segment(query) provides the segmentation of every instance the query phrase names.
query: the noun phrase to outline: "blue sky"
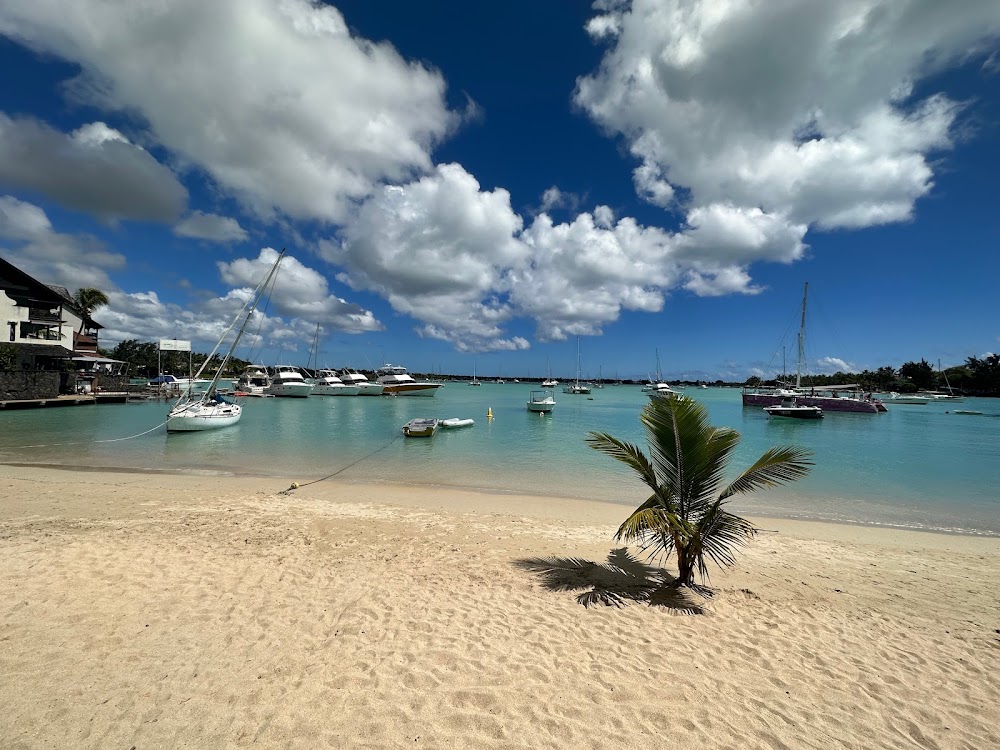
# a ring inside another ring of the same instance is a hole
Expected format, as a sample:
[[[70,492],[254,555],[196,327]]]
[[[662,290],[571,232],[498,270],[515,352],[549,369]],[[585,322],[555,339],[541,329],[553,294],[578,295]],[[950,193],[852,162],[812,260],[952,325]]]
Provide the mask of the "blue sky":
[[[873,368],[922,357],[948,365],[997,350],[1000,331],[995,300],[999,267],[996,175],[1000,172],[1000,7],[994,2],[731,2],[475,3],[397,3],[242,0],[106,3],[95,0],[9,0],[0,9],[0,254],[45,282],[103,288],[112,300],[98,315],[104,340],[182,338],[209,350],[280,247],[289,251],[254,347],[241,354],[263,361],[305,364],[316,325],[322,326],[321,361],[332,366],[401,363],[415,370],[541,375],[574,373],[578,335],[584,375],[644,377],[654,369],[658,350],[665,377],[735,380],[780,369],[783,344],[791,364],[802,283],[809,280],[808,371]]]

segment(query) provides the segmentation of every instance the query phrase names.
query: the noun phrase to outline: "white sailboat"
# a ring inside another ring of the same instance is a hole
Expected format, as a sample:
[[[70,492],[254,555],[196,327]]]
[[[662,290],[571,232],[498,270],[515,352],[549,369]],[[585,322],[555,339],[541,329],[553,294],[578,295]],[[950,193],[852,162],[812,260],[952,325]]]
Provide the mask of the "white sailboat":
[[[578,358],[576,379],[574,383],[563,388],[563,392],[576,395],[583,395],[591,393],[591,388],[585,384],[580,384],[580,340],[578,335]]]
[[[188,390],[175,403],[168,414],[166,426],[168,432],[199,431],[222,428],[236,424],[241,417],[242,406],[223,397],[217,392],[218,382],[233,354],[256,307],[275,274],[286,251],[282,250],[273,266],[216,345],[197,373],[196,378],[200,376],[231,331],[241,322],[238,332],[204,393],[196,394]]]

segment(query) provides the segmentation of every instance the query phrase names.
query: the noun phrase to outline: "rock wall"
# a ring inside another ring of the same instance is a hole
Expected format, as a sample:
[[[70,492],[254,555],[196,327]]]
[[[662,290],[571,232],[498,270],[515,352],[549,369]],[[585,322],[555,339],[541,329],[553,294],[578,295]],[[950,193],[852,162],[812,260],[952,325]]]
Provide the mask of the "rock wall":
[[[0,401],[14,400],[55,398],[59,394],[60,386],[60,373],[55,371],[0,371]]]

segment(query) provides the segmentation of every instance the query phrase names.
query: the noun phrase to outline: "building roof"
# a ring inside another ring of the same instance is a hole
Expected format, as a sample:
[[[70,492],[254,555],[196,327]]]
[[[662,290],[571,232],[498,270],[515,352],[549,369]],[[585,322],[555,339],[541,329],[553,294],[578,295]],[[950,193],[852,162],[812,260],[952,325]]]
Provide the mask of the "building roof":
[[[63,304],[64,300],[60,295],[1,257],[0,258],[0,290],[13,292],[18,296],[27,296],[36,300],[53,304]]]
[[[44,344],[34,344],[12,343],[9,345],[17,347],[19,353],[26,353],[35,356],[44,356],[56,358],[73,358],[74,352],[60,345]]]

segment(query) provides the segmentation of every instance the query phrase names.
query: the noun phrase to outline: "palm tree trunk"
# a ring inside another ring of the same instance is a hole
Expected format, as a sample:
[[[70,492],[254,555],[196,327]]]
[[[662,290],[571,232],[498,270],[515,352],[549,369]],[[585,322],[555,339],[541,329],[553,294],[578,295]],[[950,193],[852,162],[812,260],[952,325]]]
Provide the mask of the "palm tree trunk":
[[[684,586],[689,587],[693,586],[694,567],[696,560],[694,555],[690,555],[685,546],[676,546],[677,554],[678,576],[675,586],[679,587]]]

